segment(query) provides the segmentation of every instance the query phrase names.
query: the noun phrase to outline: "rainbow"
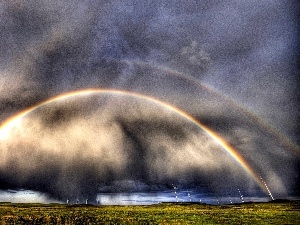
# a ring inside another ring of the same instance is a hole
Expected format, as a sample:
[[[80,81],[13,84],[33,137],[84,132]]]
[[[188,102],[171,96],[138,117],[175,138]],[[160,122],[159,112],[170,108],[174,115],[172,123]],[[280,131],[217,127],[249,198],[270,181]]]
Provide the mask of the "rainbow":
[[[123,95],[137,98],[155,103],[162,106],[167,109],[178,114],[194,124],[200,128],[226,151],[237,163],[241,165],[243,169],[247,172],[266,193],[268,192],[261,178],[254,170],[238,152],[234,147],[229,144],[226,140],[217,133],[183,110],[166,102],[160,100],[147,95],[144,95],[139,93],[122,90],[114,89],[85,89],[65,93],[51,98],[47,100],[28,108],[9,118],[0,126],[0,140],[4,140],[9,137],[9,133],[12,128],[20,124],[23,118],[31,112],[43,106],[56,101],[60,101],[71,97],[80,96],[84,96],[94,94],[104,94]]]
[[[234,107],[240,112],[248,118],[246,119],[253,121],[257,125],[264,131],[273,136],[283,147],[294,155],[300,158],[300,147],[273,127],[258,116],[253,113],[248,109],[244,106],[241,105],[235,101],[224,94],[218,91],[213,87],[203,83],[194,78],[176,70],[160,65],[154,65],[146,62],[129,60],[121,60],[125,63],[131,65],[135,65],[152,68],[156,69],[168,75],[180,78],[189,83],[213,95],[218,97]]]

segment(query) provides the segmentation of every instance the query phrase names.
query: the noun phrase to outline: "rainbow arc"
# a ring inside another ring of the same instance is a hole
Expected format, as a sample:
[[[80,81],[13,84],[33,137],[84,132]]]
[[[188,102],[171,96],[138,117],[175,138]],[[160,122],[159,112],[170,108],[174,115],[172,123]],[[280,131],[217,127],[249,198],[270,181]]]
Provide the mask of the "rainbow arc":
[[[0,127],[0,141],[5,141],[5,139],[9,138],[10,130],[14,127],[21,123],[23,118],[35,110],[43,106],[53,102],[63,100],[72,97],[76,97],[94,94],[107,94],[128,96],[137,98],[143,100],[149,101],[153,103],[157,104],[171,111],[176,113],[189,121],[201,129],[210,137],[217,143],[251,176],[261,188],[264,192],[269,193],[269,192],[261,178],[250,165],[238,152],[235,148],[222,137],[217,133],[183,110],[166,102],[160,100],[147,95],[144,95],[139,93],[122,90],[114,89],[85,89],[83,90],[79,90],[66,93],[53,97],[45,101],[28,108],[7,119]]]

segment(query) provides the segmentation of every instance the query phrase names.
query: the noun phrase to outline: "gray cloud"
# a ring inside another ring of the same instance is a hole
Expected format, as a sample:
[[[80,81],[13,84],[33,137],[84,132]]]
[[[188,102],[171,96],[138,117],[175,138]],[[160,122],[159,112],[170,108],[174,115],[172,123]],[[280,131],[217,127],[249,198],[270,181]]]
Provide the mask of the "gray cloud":
[[[51,196],[59,199],[66,198],[87,197],[95,199],[97,192],[111,183],[113,187],[110,191],[127,190],[131,185],[123,185],[130,181],[141,182],[140,188],[147,190],[167,188],[174,182],[183,183],[187,187],[195,187],[210,180],[207,185],[210,189],[221,190],[224,185],[220,181],[225,173],[232,174],[231,179],[244,186],[239,180],[241,175],[248,176],[236,162],[220,147],[191,122],[164,108],[126,97],[118,98],[107,97],[99,95],[97,101],[95,97],[61,101],[44,106],[29,114],[19,126],[13,128],[9,137],[1,143],[2,154],[1,169],[2,188],[26,188],[47,193]],[[88,114],[86,113],[87,105],[91,107]],[[63,111],[59,109],[63,106]],[[221,157],[222,161],[217,159]]]

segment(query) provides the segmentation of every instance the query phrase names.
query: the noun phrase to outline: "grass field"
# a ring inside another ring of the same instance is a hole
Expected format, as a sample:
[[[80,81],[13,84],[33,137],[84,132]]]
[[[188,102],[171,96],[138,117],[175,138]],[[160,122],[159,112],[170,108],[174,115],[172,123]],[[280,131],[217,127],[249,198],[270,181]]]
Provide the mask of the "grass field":
[[[270,203],[249,203],[229,205],[184,204],[170,203],[164,203],[155,205],[141,206],[103,206],[81,205],[40,204],[24,204],[0,203],[0,220],[1,224],[253,224],[300,224],[300,201],[279,201]]]

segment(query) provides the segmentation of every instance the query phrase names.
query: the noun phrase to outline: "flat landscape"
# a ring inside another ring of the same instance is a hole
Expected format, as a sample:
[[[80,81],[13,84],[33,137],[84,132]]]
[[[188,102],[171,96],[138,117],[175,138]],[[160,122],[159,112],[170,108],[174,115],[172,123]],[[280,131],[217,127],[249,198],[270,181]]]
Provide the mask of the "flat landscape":
[[[300,201],[274,201],[266,203],[249,203],[225,205],[214,205],[186,203],[163,203],[154,205],[140,206],[105,206],[83,205],[47,204],[26,204],[0,203],[0,218],[1,224],[254,224],[299,224],[300,218]]]

